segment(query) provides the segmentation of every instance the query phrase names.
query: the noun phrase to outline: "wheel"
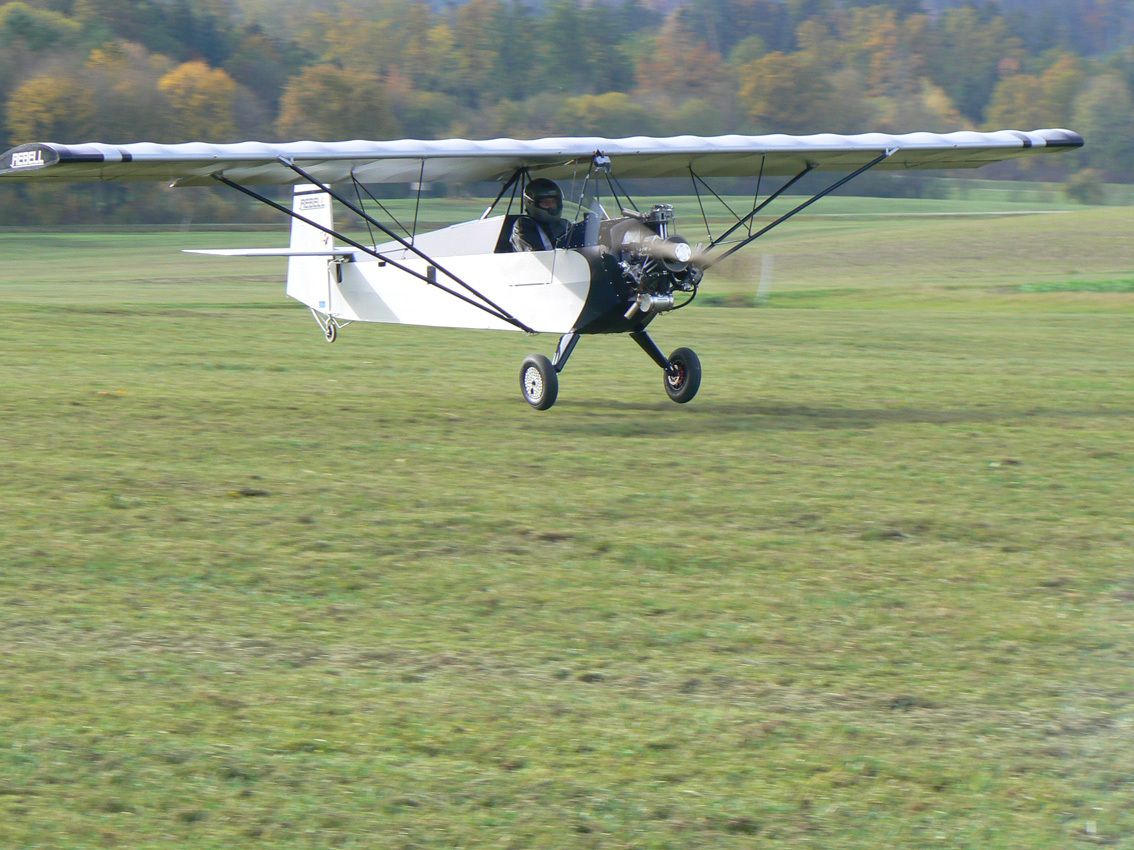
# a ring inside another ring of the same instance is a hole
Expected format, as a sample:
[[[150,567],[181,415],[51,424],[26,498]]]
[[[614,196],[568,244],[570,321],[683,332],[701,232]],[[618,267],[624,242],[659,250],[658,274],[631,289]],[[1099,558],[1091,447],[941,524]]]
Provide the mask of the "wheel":
[[[701,365],[698,357],[694,351],[688,348],[679,348],[668,357],[671,363],[675,368],[677,374],[664,373],[664,384],[666,392],[673,401],[680,404],[688,403],[695,397],[699,389],[701,381]]]
[[[525,400],[536,410],[546,410],[555,403],[558,391],[558,374],[548,358],[540,354],[534,354],[524,359],[520,372],[520,383]]]
[[[332,318],[328,317],[327,323],[324,329],[325,337],[328,343],[334,343],[337,337],[337,327]]]

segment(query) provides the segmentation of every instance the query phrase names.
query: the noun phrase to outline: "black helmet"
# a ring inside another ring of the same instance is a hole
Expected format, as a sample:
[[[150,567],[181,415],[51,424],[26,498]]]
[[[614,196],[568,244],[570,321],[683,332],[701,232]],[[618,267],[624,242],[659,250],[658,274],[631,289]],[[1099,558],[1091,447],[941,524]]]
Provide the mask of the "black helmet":
[[[563,194],[559,187],[552,181],[546,178],[537,178],[528,182],[523,194],[525,214],[542,223],[549,223],[561,218],[563,210]],[[556,202],[552,205],[545,202],[551,197]]]

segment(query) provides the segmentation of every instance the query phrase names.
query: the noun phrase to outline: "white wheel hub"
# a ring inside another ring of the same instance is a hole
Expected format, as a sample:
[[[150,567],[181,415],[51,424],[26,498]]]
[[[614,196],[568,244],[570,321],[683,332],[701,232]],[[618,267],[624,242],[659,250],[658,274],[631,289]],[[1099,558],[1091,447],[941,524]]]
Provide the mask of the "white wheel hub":
[[[536,401],[542,398],[544,387],[543,379],[539,369],[534,366],[530,366],[525,373],[525,386],[528,397]]]

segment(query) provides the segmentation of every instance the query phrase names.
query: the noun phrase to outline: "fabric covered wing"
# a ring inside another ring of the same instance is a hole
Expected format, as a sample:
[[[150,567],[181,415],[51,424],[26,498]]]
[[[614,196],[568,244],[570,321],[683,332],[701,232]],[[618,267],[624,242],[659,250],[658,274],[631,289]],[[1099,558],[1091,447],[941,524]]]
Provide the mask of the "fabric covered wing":
[[[604,139],[595,137],[512,140],[371,141],[210,144],[198,142],[179,144],[140,143],[123,145],[34,143],[17,147],[0,156],[0,181],[99,181],[122,180],[170,182],[179,185],[211,185],[216,174],[244,184],[286,184],[306,182],[280,160],[291,160],[323,183],[337,183],[354,177],[365,183],[501,181],[523,166],[542,176],[561,179],[583,174],[598,151],[610,157],[619,178],[688,176],[690,169],[704,177],[795,174],[810,164],[821,170],[852,171],[889,150],[892,154],[879,168],[894,170],[970,168],[1017,156],[1081,147],[1084,140],[1070,130],[1048,129],[1029,132],[1016,131],[935,133],[788,136],[784,135]]]

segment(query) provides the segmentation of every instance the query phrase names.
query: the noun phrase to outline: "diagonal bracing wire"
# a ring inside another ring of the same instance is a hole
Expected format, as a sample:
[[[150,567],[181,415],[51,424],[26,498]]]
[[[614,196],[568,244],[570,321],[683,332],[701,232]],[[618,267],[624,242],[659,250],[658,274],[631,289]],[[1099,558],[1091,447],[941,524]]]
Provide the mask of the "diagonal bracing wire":
[[[394,216],[391,211],[387,208],[352,174],[352,180],[355,186],[357,195],[360,190],[366,194],[367,198],[377,205],[381,211],[391,219],[407,236],[411,235],[411,231]],[[359,207],[363,206],[361,198],[359,198]],[[371,225],[367,222],[368,230]]]
[[[894,153],[896,149],[887,149],[872,160],[801,203],[760,230],[744,239],[713,259],[703,267],[707,269],[743,248],[750,243],[848,182],[868,170],[885,160]],[[816,167],[809,163],[806,169],[790,181],[788,186]],[[729,232],[742,226],[742,222],[738,222]],[[719,239],[710,248],[721,243]],[[781,194],[785,186],[776,194]]]

